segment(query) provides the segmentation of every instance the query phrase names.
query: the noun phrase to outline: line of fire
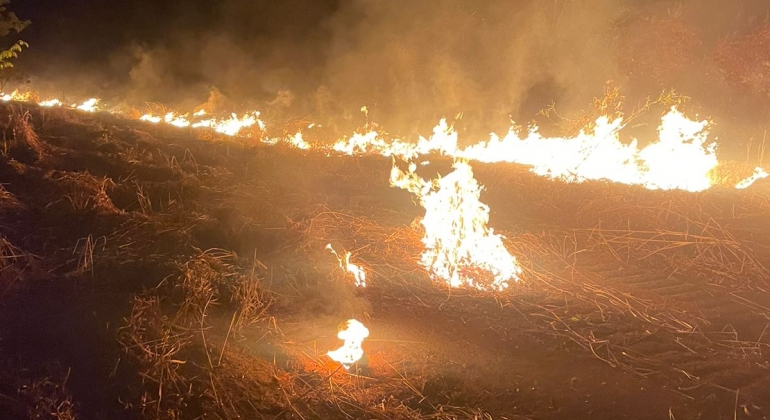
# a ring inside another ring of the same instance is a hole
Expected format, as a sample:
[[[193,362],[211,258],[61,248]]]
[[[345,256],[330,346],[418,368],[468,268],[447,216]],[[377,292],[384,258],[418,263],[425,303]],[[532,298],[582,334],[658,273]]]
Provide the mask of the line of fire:
[[[10,419],[402,419],[406,420],[591,419],[766,419],[770,411],[770,167],[764,162],[770,117],[770,6],[759,0],[649,2],[494,0],[482,5],[468,0],[267,1],[149,1],[107,6],[93,0],[65,1],[59,4],[0,2],[0,167],[0,417]]]

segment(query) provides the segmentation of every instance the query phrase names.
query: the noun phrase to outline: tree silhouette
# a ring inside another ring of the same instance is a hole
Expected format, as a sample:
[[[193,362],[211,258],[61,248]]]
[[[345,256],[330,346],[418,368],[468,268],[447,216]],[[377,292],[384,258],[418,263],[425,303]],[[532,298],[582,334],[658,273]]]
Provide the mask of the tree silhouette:
[[[16,14],[8,10],[7,6],[11,0],[0,0],[0,36],[5,37],[12,32],[18,33],[25,29],[31,22],[27,20],[25,21],[18,18]],[[12,68],[13,66],[12,60],[18,57],[23,48],[28,47],[28,44],[22,40],[18,39],[9,48],[0,51],[0,70]]]

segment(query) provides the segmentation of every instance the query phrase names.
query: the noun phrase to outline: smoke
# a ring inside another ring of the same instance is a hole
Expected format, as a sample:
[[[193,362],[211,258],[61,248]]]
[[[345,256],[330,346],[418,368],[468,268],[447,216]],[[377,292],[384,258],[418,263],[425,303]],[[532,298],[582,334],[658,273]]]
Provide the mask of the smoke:
[[[676,87],[694,95],[716,88],[729,95],[729,86],[721,85],[708,50],[725,38],[760,22],[770,8],[765,0],[688,0],[684,1],[550,0],[286,0],[275,2],[232,0],[216,2],[169,0],[165,2],[133,2],[141,6],[124,5],[121,13],[109,8],[82,9],[89,20],[112,18],[120,29],[93,33],[106,23],[79,32],[79,28],[60,28],[73,44],[88,37],[88,46],[58,59],[57,66],[36,66],[41,80],[55,80],[59,86],[98,88],[102,96],[131,102],[152,101],[186,106],[201,103],[214,88],[235,105],[258,107],[270,118],[309,118],[324,123],[359,125],[364,118],[358,110],[367,105],[370,119],[400,133],[424,132],[442,117],[463,114],[463,121],[469,130],[492,130],[508,125],[510,117],[525,123],[554,101],[563,113],[581,111],[609,84],[622,86],[626,95],[641,97],[657,94],[660,89]],[[37,23],[41,41],[45,45],[45,19]]]

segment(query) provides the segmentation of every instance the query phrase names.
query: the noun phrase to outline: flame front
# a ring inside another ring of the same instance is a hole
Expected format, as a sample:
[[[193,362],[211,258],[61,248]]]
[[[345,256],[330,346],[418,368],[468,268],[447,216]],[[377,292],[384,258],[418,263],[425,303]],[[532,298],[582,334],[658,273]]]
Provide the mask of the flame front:
[[[341,268],[346,272],[352,275],[355,281],[355,286],[365,288],[366,286],[366,272],[359,266],[350,262],[351,252],[344,252],[342,257],[334,250],[331,244],[327,244],[326,249],[330,250],[337,258]]]
[[[691,120],[673,106],[661,119],[657,140],[640,149],[636,139],[627,144],[621,143],[619,133],[629,121],[623,118],[598,117],[591,131],[583,130],[575,137],[544,137],[535,126],[523,134],[513,124],[504,137],[492,133],[489,139],[474,143],[465,148],[459,147],[457,133],[445,118],[441,120],[428,138],[420,136],[416,142],[386,138],[375,130],[357,133],[346,139],[339,140],[326,149],[349,155],[374,154],[399,157],[406,160],[412,160],[435,152],[450,157],[490,163],[507,162],[531,166],[531,171],[539,175],[568,182],[581,182],[589,180],[602,180],[631,185],[640,185],[650,189],[679,189],[694,192],[706,190],[716,185],[710,174],[719,163],[716,156],[716,144],[708,139],[709,122]],[[179,127],[208,128],[229,136],[244,135],[244,129],[257,125],[263,143],[274,144],[284,141],[294,147],[305,150],[317,148],[303,139],[301,132],[281,138],[262,136],[267,130],[258,110],[239,115],[233,113],[226,117],[212,116],[203,108],[191,113],[168,112],[162,115],[144,114],[139,119],[148,122],[169,124]],[[59,98],[39,101],[37,93],[14,91],[10,94],[0,93],[0,101],[34,102],[43,107],[65,106]],[[743,189],[768,176],[763,168],[757,167],[754,173],[733,187]],[[69,108],[90,112],[100,111],[99,99],[92,98],[80,104],[71,104]],[[361,111],[368,116],[368,109],[364,106]],[[125,115],[119,110],[108,111]]]
[[[369,336],[369,330],[360,322],[354,319],[350,319],[342,325],[337,335],[338,338],[344,341],[343,346],[335,350],[327,352],[327,356],[339,363],[347,369],[348,369],[363,357],[364,353],[362,346],[363,340]]]
[[[471,167],[466,161],[458,160],[453,164],[454,172],[433,182],[426,181],[415,173],[416,165],[410,163],[408,173],[394,165],[391,174],[391,185],[407,190],[417,196],[426,212],[421,222],[425,230],[423,241],[425,248],[419,263],[430,272],[432,276],[443,280],[453,287],[468,286],[483,290],[502,290],[507,288],[510,281],[518,281],[521,271],[515,257],[510,254],[502,242],[503,237],[487,227],[489,216],[489,207],[480,201],[481,188],[475,179]]]

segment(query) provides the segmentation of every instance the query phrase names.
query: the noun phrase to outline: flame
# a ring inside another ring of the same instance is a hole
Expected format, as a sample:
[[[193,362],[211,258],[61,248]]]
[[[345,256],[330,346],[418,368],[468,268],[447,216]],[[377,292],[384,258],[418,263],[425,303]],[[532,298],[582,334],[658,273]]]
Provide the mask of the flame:
[[[649,189],[680,189],[694,192],[706,190],[713,185],[708,173],[718,164],[715,151],[715,143],[708,143],[708,121],[692,121],[673,107],[661,120],[658,141],[639,150],[637,139],[626,145],[619,140],[619,131],[624,126],[622,118],[611,121],[605,116],[598,118],[592,134],[582,131],[575,138],[543,138],[534,127],[524,139],[512,129],[503,139],[493,135],[491,140],[467,148],[459,154],[470,159],[486,162],[513,162],[532,166],[532,171],[539,175],[571,182],[582,182],[588,180],[606,180],[631,185],[642,185]]]
[[[337,362],[348,369],[359,360],[363,357],[364,353],[362,346],[363,340],[369,336],[369,330],[360,322],[354,319],[350,319],[341,325],[337,337],[345,342],[343,346],[327,353],[328,357]]]
[[[6,102],[15,101],[22,102],[26,102],[30,101],[31,97],[32,96],[30,92],[21,93],[17,90],[15,90],[9,94],[0,94],[0,100]]]
[[[293,146],[300,149],[304,150],[308,150],[311,149],[311,145],[304,140],[301,132],[299,132],[289,139],[289,143]]]
[[[341,268],[346,272],[351,274],[355,281],[355,286],[365,288],[366,286],[366,272],[359,266],[350,262],[351,252],[344,252],[342,257],[334,250],[331,244],[327,244],[326,249],[330,250],[337,258]]]
[[[543,137],[536,126],[522,136],[513,126],[503,138],[493,133],[489,139],[463,149],[458,147],[458,134],[443,118],[428,139],[421,136],[416,143],[408,143],[398,139],[387,141],[374,131],[355,135],[348,139],[337,141],[331,148],[338,152],[351,155],[373,153],[410,159],[431,153],[489,163],[502,162],[517,163],[532,166],[531,171],[539,175],[571,182],[583,182],[589,180],[606,180],[631,185],[642,185],[650,189],[680,189],[695,192],[705,190],[714,185],[708,173],[717,165],[716,144],[708,140],[709,121],[691,121],[673,106],[661,119],[657,141],[639,149],[637,139],[626,145],[620,141],[619,132],[626,124],[622,118],[611,120],[606,115],[597,119],[592,132],[582,131],[575,137]]]
[[[715,182],[708,173],[717,166],[716,144],[708,139],[709,122],[692,120],[673,107],[661,119],[656,141],[640,149],[637,139],[626,145],[619,140],[619,133],[628,121],[621,118],[611,120],[607,115],[597,119],[591,132],[582,131],[575,137],[544,137],[535,126],[523,134],[513,124],[507,134],[501,137],[494,133],[487,139],[462,149],[458,145],[458,134],[445,118],[440,120],[429,138],[420,136],[416,142],[388,138],[376,131],[360,132],[332,144],[328,149],[348,155],[377,154],[411,161],[434,152],[450,157],[490,163],[507,162],[531,166],[531,171],[539,175],[568,182],[583,182],[589,180],[603,180],[631,185],[641,185],[649,189],[678,189],[696,192],[713,187]],[[229,136],[243,135],[244,128],[256,126],[264,133],[266,127],[257,110],[239,115],[234,113],[226,117],[210,116],[204,108],[191,114],[172,111],[162,116],[147,114],[140,116],[140,120],[155,123],[164,123],[180,127],[207,128]],[[294,147],[306,150],[315,148],[298,133],[292,136],[277,138],[260,138],[263,143],[273,144],[285,141]],[[0,94],[0,100],[30,102],[37,101],[37,94],[15,90],[9,94]],[[768,176],[764,169],[758,168],[752,176],[735,185],[736,189],[746,189],[758,180]],[[99,111],[99,99],[92,98],[80,104],[71,104],[70,108],[88,112]],[[36,103],[42,107],[64,106],[60,99],[50,99]],[[360,109],[368,117],[368,108],[364,106]],[[119,109],[108,112],[124,115]]]
[[[407,173],[394,165],[391,174],[391,185],[407,190],[417,196],[425,210],[425,216],[420,220],[425,230],[423,241],[425,248],[419,263],[429,271],[434,278],[442,279],[452,287],[468,286],[483,290],[487,289],[498,290],[507,289],[509,281],[517,281],[522,271],[516,260],[505,247],[502,241],[503,237],[487,227],[490,208],[479,200],[481,188],[474,177],[472,169],[466,161],[458,160],[453,164],[454,172],[433,182],[426,181],[416,174],[416,165],[412,162]]]
[[[154,123],[158,123],[162,121],[163,120],[161,117],[150,114],[145,114],[138,118],[142,121]]]
[[[51,99],[39,102],[38,105],[43,107],[47,107],[62,106],[63,104],[61,100],[57,99],[53,98],[55,99]]]
[[[753,174],[747,178],[739,182],[735,187],[737,189],[745,189],[751,186],[757,181],[761,179],[768,178],[769,174],[761,167],[756,167]]]
[[[95,112],[98,110],[97,106],[100,101],[99,99],[95,98],[91,98],[79,105],[75,104],[74,103],[72,107],[82,111],[89,112]]]
[[[387,141],[381,137],[379,133],[373,130],[365,133],[357,133],[346,140],[339,140],[332,145],[332,150],[349,155],[356,155],[374,153],[389,157],[396,156],[407,160],[435,152],[450,156],[457,153],[458,134],[449,126],[446,119],[442,119],[433,130],[433,135],[427,139],[421,136],[416,144],[397,139]]]
[[[191,125],[195,128],[205,127],[214,129],[217,132],[230,136],[236,136],[242,129],[256,125],[263,131],[265,127],[264,123],[259,119],[260,113],[256,111],[244,114],[240,119],[234,112],[229,118],[221,119],[213,118],[197,122]]]

